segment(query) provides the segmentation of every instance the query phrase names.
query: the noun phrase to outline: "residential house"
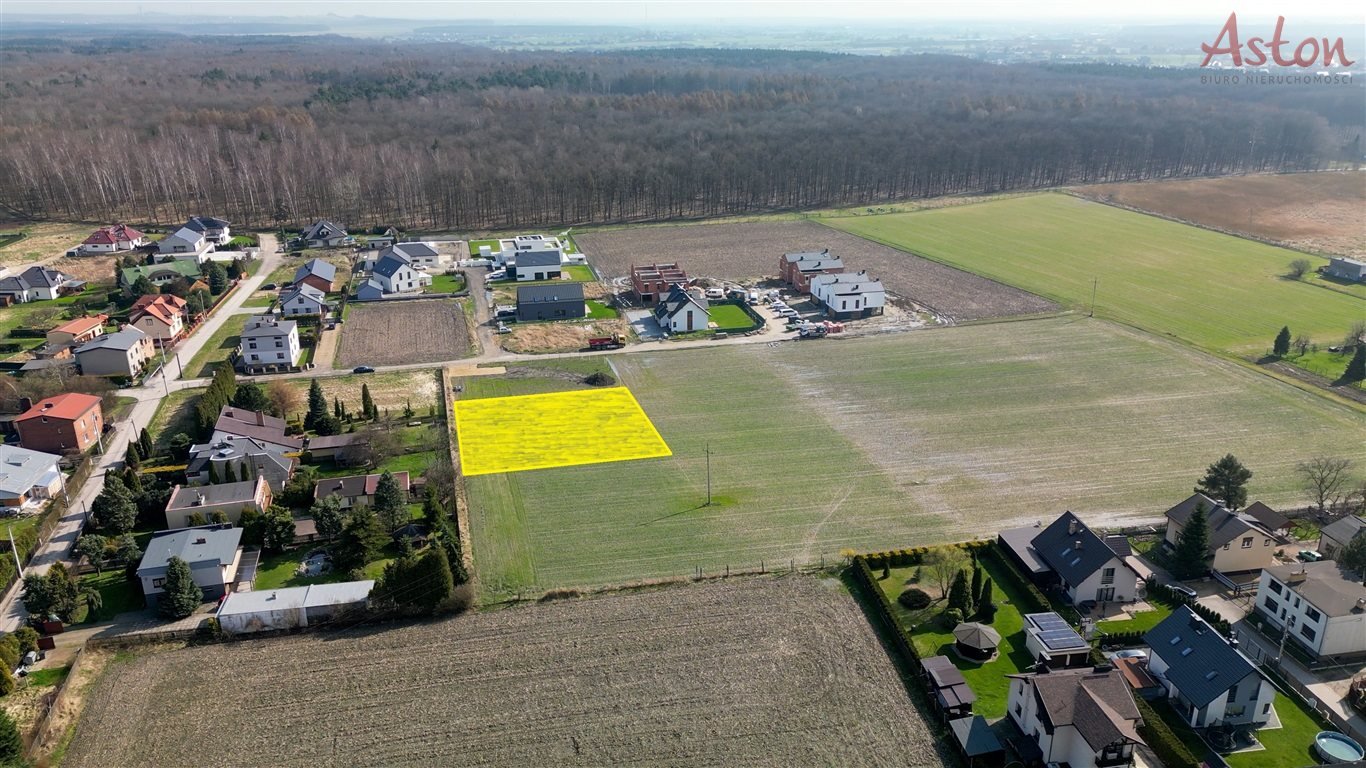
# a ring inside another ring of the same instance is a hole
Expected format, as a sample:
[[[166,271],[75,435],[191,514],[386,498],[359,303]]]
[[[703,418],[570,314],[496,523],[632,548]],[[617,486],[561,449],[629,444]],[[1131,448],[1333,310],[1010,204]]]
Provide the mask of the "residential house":
[[[1262,570],[1255,602],[1256,611],[1292,639],[1318,657],[1340,656],[1366,653],[1366,585],[1362,584],[1366,575],[1349,571],[1336,561],[1323,561],[1273,566]]]
[[[348,612],[362,610],[368,606],[368,598],[375,585],[373,580],[355,581],[232,593],[220,606],[216,614],[220,630],[230,635],[245,634],[263,631],[296,629],[324,623]]]
[[[99,228],[82,242],[81,251],[88,253],[107,253],[137,249],[148,242],[145,234],[124,224],[119,224],[112,226]]]
[[[215,245],[227,245],[232,239],[229,222],[221,219],[209,216],[193,216],[181,227],[201,234],[209,242]]]
[[[224,405],[215,424],[210,442],[215,442],[228,437],[250,438],[267,444],[284,453],[297,452],[302,450],[305,442],[303,438],[288,436],[286,420],[257,411],[253,411]]]
[[[1338,279],[1350,281],[1366,281],[1366,261],[1343,257],[1333,257],[1325,270],[1325,274]]]
[[[561,256],[558,251],[542,250],[517,251],[512,262],[507,265],[507,272],[509,277],[519,282],[558,280],[561,276]]]
[[[157,264],[125,268],[120,271],[120,287],[130,291],[140,277],[147,277],[150,283],[155,286],[161,286],[182,278],[192,282],[199,280],[201,273],[199,265],[191,261],[170,261]]]
[[[214,249],[214,244],[207,240],[204,234],[187,227],[183,227],[157,243],[158,255],[164,258],[171,258],[181,261],[190,261],[197,265],[206,262]]]
[[[384,285],[377,279],[371,278],[359,285],[356,291],[355,300],[360,301],[373,301],[382,300],[385,295]]]
[[[62,491],[63,481],[58,464],[59,457],[48,453],[8,445],[0,444],[0,506],[12,511],[53,497]]]
[[[801,252],[784,254],[779,260],[779,274],[781,279],[800,293],[810,293],[810,283],[815,276],[825,274],[839,274],[845,272],[842,260],[832,256],[827,248],[817,252]]]
[[[240,338],[239,355],[237,361],[238,369],[249,374],[270,373],[286,371],[297,367],[302,354],[296,321],[278,319],[275,315],[260,315],[251,317],[246,323]]]
[[[188,463],[185,473],[188,482],[205,484],[224,481],[229,479],[246,480],[263,477],[274,492],[282,491],[293,475],[298,461],[279,446],[255,438],[224,435],[205,443],[193,445],[190,449]]]
[[[280,299],[282,314],[287,317],[306,316],[326,316],[331,307],[327,301],[324,292],[307,283],[296,284],[292,289],[282,293]]]
[[[1053,669],[1089,666],[1091,646],[1058,614],[1050,612],[1025,614],[1024,618],[1027,649],[1036,662]]]
[[[167,566],[171,557],[176,557],[188,563],[194,583],[202,589],[204,601],[214,601],[229,593],[238,581],[238,570],[242,562],[241,529],[228,526],[207,526],[156,532],[150,541],[136,571],[149,607],[155,608],[164,588]]]
[[[393,245],[397,242],[400,235],[398,231],[392,227],[387,227],[382,235],[372,236],[367,239],[367,245],[371,248],[378,249],[387,247]]]
[[[575,282],[564,282],[552,284],[529,286],[517,287],[516,310],[517,321],[522,322],[575,319],[586,317],[586,307],[582,284]]]
[[[431,276],[418,270],[408,262],[405,254],[395,246],[384,250],[377,261],[371,274],[371,281],[379,284],[384,294],[404,293],[419,291],[432,282]]]
[[[1262,726],[1270,719],[1275,689],[1239,649],[1188,607],[1183,605],[1143,636],[1150,649],[1148,671],[1164,685],[1171,706],[1190,727],[1201,728],[1225,724]]]
[[[140,297],[133,305],[129,320],[131,325],[151,337],[156,347],[163,348],[173,345],[186,335],[187,330],[185,321],[189,306],[185,300],[171,294],[157,294]]]
[[[826,313],[837,319],[859,318],[882,314],[886,300],[884,287],[880,281],[872,278],[865,270],[855,273],[820,274],[810,278],[810,291],[812,296],[825,307]]]
[[[222,512],[230,523],[237,524],[240,520],[243,509],[253,509],[262,513],[269,508],[273,496],[272,491],[265,478],[259,476],[253,480],[197,486],[174,486],[165,511],[168,529],[189,528],[191,517],[198,513],[206,520],[211,520],[215,512]]]
[[[298,239],[297,243],[308,248],[337,247],[353,244],[355,239],[348,235],[344,228],[330,221],[320,220],[304,231]]]
[[[109,321],[109,316],[104,314],[98,314],[90,316],[79,317],[62,324],[49,331],[46,336],[48,344],[54,346],[72,346],[81,344],[103,334],[105,324]]]
[[[340,464],[347,463],[349,450],[367,440],[363,433],[352,432],[329,436],[319,436],[306,439],[305,446],[314,461],[330,460]]]
[[[329,478],[318,481],[315,485],[315,500],[321,500],[333,496],[337,497],[342,508],[347,509],[359,506],[373,506],[375,493],[382,474],[368,474]],[[392,473],[401,490],[407,493],[410,488],[409,474],[405,471]]]
[[[1132,602],[1138,598],[1138,575],[1096,534],[1069,510],[1031,539],[1030,545],[1037,555],[1059,579],[1059,585],[1073,605],[1081,606],[1086,603]]]
[[[707,329],[709,325],[709,303],[705,298],[694,295],[685,289],[683,285],[675,284],[670,289],[666,297],[657,303],[653,313],[656,321],[663,330],[673,333],[681,333]]]
[[[926,657],[920,662],[928,689],[945,718],[949,720],[970,716],[977,697],[960,671],[946,655]]]
[[[1339,551],[1359,535],[1365,535],[1361,532],[1366,529],[1366,518],[1349,514],[1321,528],[1317,550],[1325,559],[1333,559]]]
[[[1257,570],[1270,566],[1274,561],[1274,553],[1279,540],[1255,518],[1243,513],[1233,513],[1219,503],[1200,493],[1197,493],[1165,512],[1168,522],[1164,541],[1175,548],[1182,530],[1197,507],[1202,505],[1206,511],[1209,528],[1209,548],[1212,556],[1211,567],[1223,573],[1231,573]]]
[[[17,275],[0,279],[0,299],[8,303],[25,303],[42,300],[53,300],[69,293],[76,292],[84,288],[86,282],[77,280],[70,275],[44,266],[32,266]]]
[[[381,255],[385,252],[400,253],[412,267],[434,269],[440,267],[443,261],[442,256],[434,244],[425,242],[404,242],[393,244],[385,248]]]
[[[1289,536],[1292,525],[1289,518],[1260,501],[1257,501],[1240,511],[1240,514],[1248,517],[1260,524],[1262,528],[1268,531],[1278,539],[1285,539]]]
[[[325,294],[332,291],[336,277],[336,266],[322,259],[314,258],[300,266],[294,273],[293,282],[294,286],[307,285]]]
[[[18,416],[15,421],[21,444],[27,449],[55,454],[82,453],[98,442],[104,427],[101,397],[80,393],[64,393],[40,400]]]
[[[74,354],[83,375],[136,377],[142,373],[156,352],[151,338],[133,326],[129,325],[117,332],[102,335],[76,348]]]
[[[1119,672],[1106,666],[1092,669],[1064,670],[1009,675],[1008,715],[1024,735],[1027,743],[1031,739],[1039,753],[1026,755],[1027,762],[1054,765],[1065,764],[1074,768],[1094,768],[1132,764],[1135,747],[1145,743],[1138,732],[1142,719],[1129,687]]]
[[[674,285],[687,286],[688,280],[686,273],[675,263],[631,266],[632,291],[642,306],[650,306],[666,297]]]

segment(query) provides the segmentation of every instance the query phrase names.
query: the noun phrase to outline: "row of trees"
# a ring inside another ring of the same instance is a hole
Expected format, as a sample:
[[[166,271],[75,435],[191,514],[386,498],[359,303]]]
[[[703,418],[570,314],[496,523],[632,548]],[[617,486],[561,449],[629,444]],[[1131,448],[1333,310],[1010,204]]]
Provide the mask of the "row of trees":
[[[1353,354],[1339,380],[1348,384],[1366,380],[1366,342],[1361,341],[1366,331],[1366,322],[1356,324],[1342,345],[1344,349],[1353,349]],[[1289,327],[1284,325],[1273,341],[1272,355],[1277,358],[1285,358],[1293,347],[1301,357],[1305,355],[1314,342],[1304,334],[1300,334],[1292,339]]]
[[[255,39],[244,57],[242,39],[167,41],[156,57],[129,50],[82,57],[58,46],[26,55],[5,69],[0,98],[0,204],[22,216],[171,222],[209,209],[244,227],[299,225],[324,216],[355,228],[383,222],[411,228],[470,229],[670,219],[868,204],[907,198],[1121,180],[1319,168],[1346,156],[1360,111],[1361,88],[1209,89],[1188,78],[1146,68],[1000,65],[946,56],[865,57],[774,51],[721,60],[709,51],[592,53],[491,52],[446,45],[400,46],[320,37]],[[171,64],[178,50],[226,76],[209,80]],[[116,88],[120,99],[97,98]]]

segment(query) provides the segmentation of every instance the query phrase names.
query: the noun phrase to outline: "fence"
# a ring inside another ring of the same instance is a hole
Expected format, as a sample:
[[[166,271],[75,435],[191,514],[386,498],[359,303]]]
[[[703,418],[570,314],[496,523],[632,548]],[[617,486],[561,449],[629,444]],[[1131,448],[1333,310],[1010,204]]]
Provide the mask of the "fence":
[[[1282,693],[1297,700],[1317,715],[1322,724],[1327,724],[1362,743],[1366,743],[1366,728],[1358,722],[1353,722],[1322,702],[1308,687],[1299,681],[1295,674],[1287,674],[1282,671],[1287,668],[1305,674],[1313,674],[1310,670],[1290,653],[1282,654],[1279,665],[1273,654],[1265,651],[1257,641],[1248,642],[1248,633],[1240,626],[1236,630],[1241,642],[1241,649],[1256,662],[1263,673]]]

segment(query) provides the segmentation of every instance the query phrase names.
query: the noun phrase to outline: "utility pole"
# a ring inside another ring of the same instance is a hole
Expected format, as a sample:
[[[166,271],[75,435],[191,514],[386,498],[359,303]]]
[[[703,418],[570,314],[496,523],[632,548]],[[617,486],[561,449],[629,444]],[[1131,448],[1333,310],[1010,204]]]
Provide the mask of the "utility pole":
[[[706,467],[707,500],[704,506],[711,506],[712,502],[712,489],[711,482],[710,459],[711,451],[710,453],[709,442],[705,443]]]
[[[161,357],[161,373],[165,390],[166,396],[169,397],[170,393],[168,379],[167,381],[166,368],[167,364],[163,346],[160,351]]]
[[[1093,278],[1093,290],[1091,300],[1090,312],[1088,313],[1088,317],[1093,317],[1094,313],[1098,283],[1098,278]]]

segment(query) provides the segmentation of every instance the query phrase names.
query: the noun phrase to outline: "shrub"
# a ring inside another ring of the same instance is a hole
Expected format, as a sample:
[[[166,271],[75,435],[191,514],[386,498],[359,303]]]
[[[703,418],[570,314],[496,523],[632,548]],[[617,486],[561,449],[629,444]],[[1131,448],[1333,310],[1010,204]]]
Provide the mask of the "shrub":
[[[964,621],[964,616],[961,610],[955,608],[951,608],[943,611],[942,618],[946,626],[951,629]]]
[[[931,597],[925,592],[917,588],[912,587],[904,590],[898,597],[898,602],[903,606],[911,610],[919,610],[928,607],[932,601]]]
[[[1187,747],[1144,699],[1136,697],[1136,702],[1144,724],[1138,728],[1138,732],[1157,755],[1163,765],[1173,768],[1193,768],[1200,763]]]
[[[584,383],[590,386],[601,387],[616,385],[616,379],[609,373],[599,371],[591,374],[584,379]]]

